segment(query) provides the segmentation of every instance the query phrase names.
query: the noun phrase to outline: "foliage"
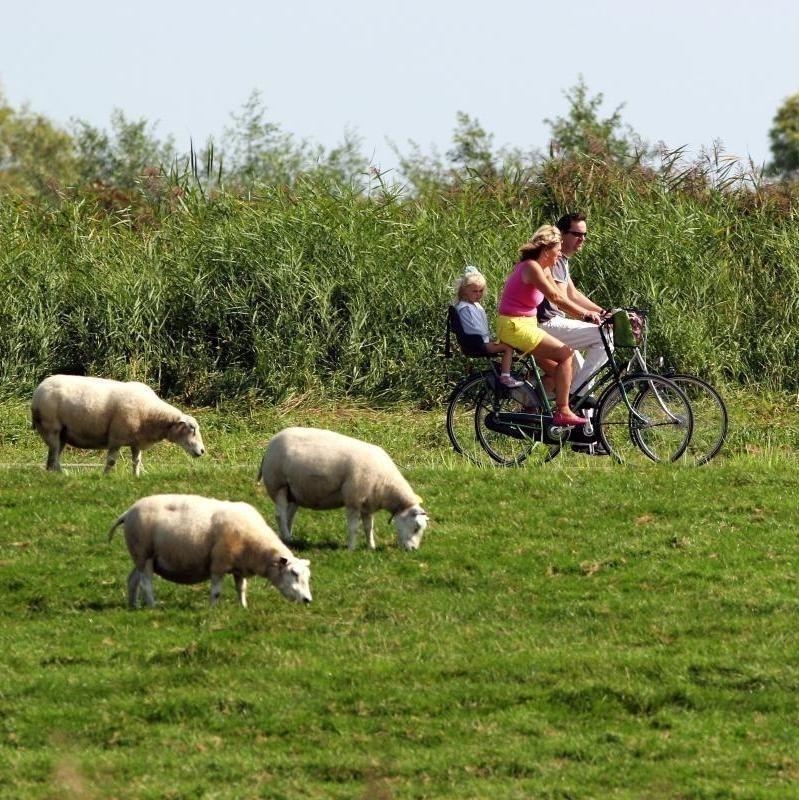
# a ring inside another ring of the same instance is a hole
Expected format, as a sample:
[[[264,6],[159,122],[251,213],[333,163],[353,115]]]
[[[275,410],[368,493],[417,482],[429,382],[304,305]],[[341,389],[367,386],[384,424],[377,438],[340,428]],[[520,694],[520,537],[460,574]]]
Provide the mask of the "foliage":
[[[648,154],[648,147],[630,127],[623,124],[621,114],[622,104],[608,117],[603,119],[599,115],[604,98],[601,93],[591,96],[582,75],[577,84],[564,93],[569,103],[568,116],[544,121],[550,125],[552,136],[551,150],[553,155],[563,158],[579,157],[587,155],[610,159],[622,165],[640,160]]]
[[[799,94],[794,94],[786,99],[776,112],[769,134],[772,160],[767,166],[767,174],[781,176],[787,178],[794,176],[799,172]]]
[[[169,137],[162,143],[156,136],[154,126],[149,125],[146,119],[128,120],[122,110],[116,108],[111,114],[111,132],[100,130],[81,120],[73,121],[73,138],[78,161],[78,174],[81,185],[100,185],[111,186],[122,192],[129,193],[135,190],[147,170],[158,173],[177,159],[173,138]]]
[[[497,169],[494,163],[494,156],[492,142],[493,137],[484,130],[477,120],[473,119],[463,112],[457,112],[457,126],[453,136],[453,148],[447,152],[448,159],[456,166],[467,172],[478,176],[486,180],[496,177]]]
[[[402,153],[395,143],[392,148],[398,160],[400,171],[418,197],[424,197],[471,180],[486,182],[517,182],[521,176],[531,174],[538,166],[542,157],[537,151],[525,152],[517,148],[504,147],[494,150],[493,136],[484,129],[478,120],[459,110],[456,116],[456,124],[452,138],[452,145],[443,158],[434,147],[431,154],[425,154],[416,142],[410,141],[410,152]]]
[[[53,124],[43,116],[32,112],[27,105],[17,111],[10,107],[0,91],[0,193],[34,194],[47,198],[57,194],[74,181],[76,174],[76,165],[69,134]]]
[[[643,304],[651,310],[652,350],[681,368],[707,374],[712,379],[796,390],[798,302],[790,290],[799,277],[796,241],[796,199],[783,187],[749,187],[719,173],[719,163],[665,164],[662,172],[589,158],[546,161],[538,178],[468,180],[415,200],[399,196],[376,176],[365,189],[333,183],[322,176],[304,178],[291,188],[262,187],[247,200],[220,190],[210,195],[193,185],[154,178],[148,203],[107,207],[86,196],[49,206],[22,199],[0,205],[0,233],[6,246],[0,257],[0,331],[5,345],[0,356],[0,392],[24,396],[45,373],[64,371],[143,379],[165,394],[203,405],[251,395],[277,400],[307,394],[380,403],[407,400],[426,406],[440,403],[459,364],[441,365],[444,311],[453,277],[467,263],[479,264],[489,279],[489,312],[518,247],[539,223],[576,207],[588,212],[591,232],[587,245],[573,263],[576,281],[602,304]]]
[[[277,123],[266,120],[267,111],[258,90],[252,92],[239,114],[232,114],[233,124],[225,132],[226,183],[230,188],[251,191],[259,185],[291,185],[302,175],[322,174],[329,179],[348,183],[358,176],[366,173],[367,164],[359,152],[359,138],[350,133],[346,134],[343,142],[328,153],[320,146],[315,147],[304,141],[296,141],[292,135],[283,131]]]
[[[478,263],[489,279],[488,311],[520,245],[539,224],[578,208],[589,213],[590,239],[572,266],[579,285],[604,305],[641,304],[651,309],[651,349],[684,370],[701,372],[715,380],[796,391],[798,304],[789,289],[797,282],[796,187],[789,182],[769,183],[715,149],[690,162],[681,151],[660,151],[658,165],[633,155],[634,135],[622,133],[619,112],[600,120],[601,96],[591,98],[582,80],[572,92],[571,116],[554,124],[568,146],[559,156],[535,161],[493,148],[492,138],[476,119],[460,112],[451,150],[437,162],[405,161],[414,185],[406,188],[358,160],[355,140],[324,154],[280,131],[255,92],[235,119],[229,156],[211,142],[182,161],[145,124],[115,112],[111,135],[78,123],[82,179],[97,181],[50,193],[6,195],[0,206],[0,336],[0,395],[24,397],[43,375],[63,370],[145,380],[164,394],[202,405],[251,396],[276,400],[307,395],[382,403],[410,400],[422,407],[440,404],[460,363],[440,363],[444,311],[453,277],[467,263]],[[0,116],[0,130],[27,130],[7,107]]]

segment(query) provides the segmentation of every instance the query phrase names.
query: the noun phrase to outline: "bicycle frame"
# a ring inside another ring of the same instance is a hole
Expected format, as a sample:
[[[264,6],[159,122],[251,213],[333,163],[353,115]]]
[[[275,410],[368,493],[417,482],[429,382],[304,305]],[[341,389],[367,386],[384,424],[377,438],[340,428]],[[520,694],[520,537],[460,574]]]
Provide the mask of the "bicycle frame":
[[[613,314],[602,321],[598,327],[602,343],[607,357],[606,362],[597,368],[576,390],[574,394],[579,398],[587,398],[586,388],[592,384],[600,389],[597,394],[602,395],[614,385],[618,387],[623,400],[631,416],[631,422],[645,423],[645,421],[631,403],[621,379],[624,376],[638,372],[647,373],[645,358],[641,354],[638,344],[632,336],[632,331],[623,330],[623,343],[617,346],[611,333],[611,328],[622,327],[622,318],[628,327],[627,311],[641,312],[637,309],[616,309]],[[573,407],[577,412],[585,407],[586,400],[577,399]],[[629,359],[622,359],[619,353],[620,349],[629,349],[633,351]],[[667,410],[665,405],[661,403],[663,409]],[[645,336],[643,342],[645,347]]]
[[[491,363],[493,375],[492,386],[494,405],[499,405],[500,398],[511,396],[524,406],[537,409],[534,411],[501,411],[493,412],[487,417],[486,424],[493,429],[518,438],[528,438],[550,445],[561,444],[568,436],[569,428],[550,424],[555,408],[544,387],[541,370],[529,354],[525,354],[520,359],[524,376],[524,386],[514,389],[504,387],[499,383],[496,362]]]
[[[544,374],[531,353],[524,353],[517,360],[517,372],[522,373],[525,383],[524,389],[507,389],[499,384],[498,368],[494,359],[490,363],[493,374],[492,389],[496,398],[510,394],[519,399],[513,392],[532,391],[534,403],[539,408],[534,412],[519,411],[511,412],[497,412],[489,424],[520,427],[520,432],[535,434],[529,437],[546,444],[561,443],[569,438],[570,428],[550,425],[549,430],[545,426],[547,419],[551,420],[555,409],[544,387],[542,378]],[[600,322],[599,331],[607,357],[606,362],[595,370],[578,388],[574,394],[583,399],[576,400],[572,406],[576,412],[587,408],[587,395],[581,394],[582,390],[592,382],[600,388],[600,395],[615,385],[618,389],[630,415],[631,422],[647,423],[633,405],[621,380],[623,376],[634,372],[633,365],[639,363],[645,373],[645,364],[636,344],[632,344],[633,354],[629,360],[620,360],[610,332],[617,318],[615,314]],[[588,425],[583,427],[587,436],[593,435],[590,419]],[[626,314],[628,309],[619,309],[616,314]],[[660,403],[664,411],[668,411],[666,404]],[[516,435],[506,429],[507,435]]]

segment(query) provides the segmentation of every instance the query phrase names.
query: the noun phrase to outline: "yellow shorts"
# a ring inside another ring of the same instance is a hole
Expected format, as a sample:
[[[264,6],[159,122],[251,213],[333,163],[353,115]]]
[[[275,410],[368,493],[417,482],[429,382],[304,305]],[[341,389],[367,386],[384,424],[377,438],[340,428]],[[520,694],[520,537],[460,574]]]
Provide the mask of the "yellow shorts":
[[[545,337],[545,332],[539,328],[536,316],[522,317],[517,316],[513,317],[498,315],[498,339],[512,346],[523,353],[527,353],[535,349]]]

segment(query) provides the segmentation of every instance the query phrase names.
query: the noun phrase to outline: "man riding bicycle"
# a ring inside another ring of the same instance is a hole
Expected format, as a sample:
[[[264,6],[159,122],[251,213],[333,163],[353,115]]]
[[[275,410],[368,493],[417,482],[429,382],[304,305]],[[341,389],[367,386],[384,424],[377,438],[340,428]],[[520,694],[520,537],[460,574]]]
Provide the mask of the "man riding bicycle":
[[[567,317],[564,311],[546,299],[538,308],[538,319],[540,327],[574,349],[572,371],[571,394],[579,389],[582,395],[589,394],[594,382],[588,379],[608,360],[598,325],[579,319]],[[581,212],[572,212],[562,216],[555,224],[562,234],[561,254],[550,271],[556,283],[560,285],[569,299],[583,307],[586,311],[606,315],[606,311],[577,289],[571,277],[569,266],[569,258],[578,252],[584,244],[587,236],[586,216]],[[576,451],[599,455],[605,454],[601,448],[591,447],[589,443],[574,442],[572,446]]]

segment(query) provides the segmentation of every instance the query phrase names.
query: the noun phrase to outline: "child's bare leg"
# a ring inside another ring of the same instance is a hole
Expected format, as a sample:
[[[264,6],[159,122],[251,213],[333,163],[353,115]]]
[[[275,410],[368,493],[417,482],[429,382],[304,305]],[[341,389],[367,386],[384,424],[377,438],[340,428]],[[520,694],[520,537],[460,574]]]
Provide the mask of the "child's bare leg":
[[[508,345],[503,345],[501,365],[501,370],[502,374],[510,374],[513,356],[513,348]]]
[[[486,343],[486,348],[487,352],[502,355],[500,381],[504,386],[514,388],[522,385],[522,382],[517,380],[511,376],[510,372],[512,364],[513,352],[512,346],[501,342]]]

